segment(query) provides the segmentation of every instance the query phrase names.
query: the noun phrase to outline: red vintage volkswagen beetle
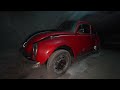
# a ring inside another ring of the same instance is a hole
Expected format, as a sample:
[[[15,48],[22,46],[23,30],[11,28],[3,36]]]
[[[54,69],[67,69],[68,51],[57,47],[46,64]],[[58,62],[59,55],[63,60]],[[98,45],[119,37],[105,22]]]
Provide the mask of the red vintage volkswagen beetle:
[[[26,57],[33,60],[38,62],[41,64],[47,64],[47,67],[48,71],[53,73],[57,75],[63,74],[68,68],[70,65],[72,60],[72,56],[74,58],[73,60],[77,58],[78,55],[83,54],[84,54],[91,51],[95,51],[95,52],[99,50],[100,42],[100,40],[98,36],[95,32],[96,31],[92,30],[92,26],[87,22],[83,21],[77,21],[69,20],[71,21],[66,21],[61,24],[56,30],[48,30],[40,31],[39,33],[35,34],[26,41],[23,45],[23,47],[22,47],[24,52],[23,52],[25,56]]]

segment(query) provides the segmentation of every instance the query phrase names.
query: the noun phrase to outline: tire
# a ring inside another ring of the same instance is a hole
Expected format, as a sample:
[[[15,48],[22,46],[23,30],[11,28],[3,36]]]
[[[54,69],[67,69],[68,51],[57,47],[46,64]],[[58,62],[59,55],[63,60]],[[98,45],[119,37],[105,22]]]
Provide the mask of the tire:
[[[56,51],[50,56],[50,58],[48,60],[47,65],[47,69],[49,74],[49,78],[50,76],[53,77],[57,77],[65,73],[68,68],[71,64],[71,57],[70,53],[66,50],[61,49]]]

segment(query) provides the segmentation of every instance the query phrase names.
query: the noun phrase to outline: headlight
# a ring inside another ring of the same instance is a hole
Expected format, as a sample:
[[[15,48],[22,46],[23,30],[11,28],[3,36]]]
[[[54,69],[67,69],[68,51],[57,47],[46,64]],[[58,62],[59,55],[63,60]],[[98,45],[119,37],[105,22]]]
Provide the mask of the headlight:
[[[35,44],[34,42],[33,47],[33,55],[36,56],[38,47],[36,42]]]

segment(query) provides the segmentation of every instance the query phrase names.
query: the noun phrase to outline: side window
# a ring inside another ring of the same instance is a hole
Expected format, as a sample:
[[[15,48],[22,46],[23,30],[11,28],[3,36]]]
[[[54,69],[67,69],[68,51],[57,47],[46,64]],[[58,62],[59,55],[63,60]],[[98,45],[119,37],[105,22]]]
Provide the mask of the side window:
[[[84,28],[83,30],[82,25],[83,24],[79,25],[78,30],[79,33],[84,33]]]
[[[82,24],[82,28],[84,29],[84,33],[90,33],[90,25],[86,24]]]
[[[81,24],[78,29],[78,32],[85,34],[90,33],[90,25],[88,24]]]

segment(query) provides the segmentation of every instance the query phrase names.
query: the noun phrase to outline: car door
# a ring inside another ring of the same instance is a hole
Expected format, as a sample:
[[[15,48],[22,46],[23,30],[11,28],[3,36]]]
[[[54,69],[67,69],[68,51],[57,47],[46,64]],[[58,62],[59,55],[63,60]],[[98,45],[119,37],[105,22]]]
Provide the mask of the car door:
[[[81,52],[87,52],[91,50],[92,43],[91,45],[92,41],[92,39],[90,29],[90,25],[88,24],[80,24],[77,31],[77,38],[79,42],[78,43],[80,46],[81,44]]]

